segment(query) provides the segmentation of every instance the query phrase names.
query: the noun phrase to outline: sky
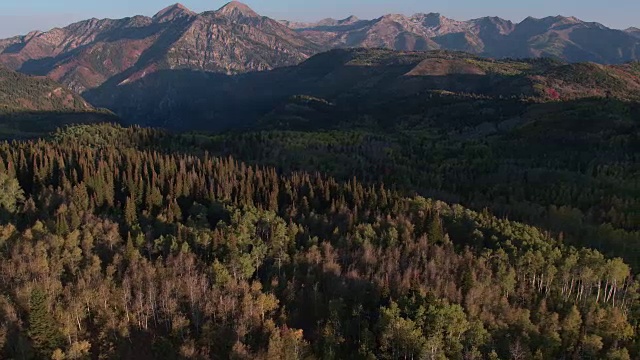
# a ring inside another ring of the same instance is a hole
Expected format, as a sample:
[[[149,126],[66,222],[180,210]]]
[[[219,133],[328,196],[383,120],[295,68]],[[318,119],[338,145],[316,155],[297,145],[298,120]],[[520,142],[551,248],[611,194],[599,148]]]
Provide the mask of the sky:
[[[528,16],[540,17],[557,15],[574,16],[586,21],[596,21],[613,28],[624,29],[633,26],[640,27],[640,0],[634,0],[441,0],[437,1],[425,0],[245,0],[259,14],[278,19],[305,21],[319,20],[326,17],[343,18],[354,15],[364,19],[375,18],[388,13],[406,14],[436,12],[453,19],[464,20],[486,16],[497,16],[514,21],[520,21]],[[136,15],[152,15],[177,0],[0,0],[0,38],[27,33],[33,30],[48,30],[57,26],[64,26],[73,22],[94,17],[99,18],[119,18]],[[208,0],[182,0],[182,4],[197,12],[218,9],[228,1]]]

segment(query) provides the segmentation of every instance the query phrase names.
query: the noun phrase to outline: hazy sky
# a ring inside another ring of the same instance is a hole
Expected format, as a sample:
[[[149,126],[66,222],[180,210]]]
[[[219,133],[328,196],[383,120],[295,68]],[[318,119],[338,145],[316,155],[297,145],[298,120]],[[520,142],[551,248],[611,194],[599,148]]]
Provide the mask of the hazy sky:
[[[439,12],[448,17],[461,20],[486,16],[498,16],[518,22],[527,16],[542,17],[552,15],[574,16],[587,21],[597,21],[614,28],[640,27],[640,0],[448,0],[431,1],[426,0],[247,0],[245,2],[260,14],[278,19],[301,20],[318,20],[326,17],[343,18],[353,14],[362,18],[374,18],[387,13],[412,14],[418,12]],[[32,30],[47,30],[56,26],[63,26],[75,21],[93,17],[102,18],[119,18],[134,15],[152,15],[176,0],[4,0],[0,0],[0,38],[26,33]],[[228,1],[209,0],[185,0],[181,3],[195,11],[216,10]]]

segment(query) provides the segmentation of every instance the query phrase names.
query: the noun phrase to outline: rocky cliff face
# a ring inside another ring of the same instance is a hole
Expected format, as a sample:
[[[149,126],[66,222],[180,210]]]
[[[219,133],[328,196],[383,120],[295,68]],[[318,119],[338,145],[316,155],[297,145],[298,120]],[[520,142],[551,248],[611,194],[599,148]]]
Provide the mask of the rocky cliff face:
[[[170,68],[184,68],[220,72],[229,74],[259,70],[266,70],[278,67],[297,64],[317,52],[319,48],[299,34],[271,19],[258,15],[246,5],[238,2],[231,2],[217,11],[203,13],[195,17],[168,49],[166,59]]]
[[[152,17],[139,16],[117,20],[107,19],[91,19],[46,32],[36,32],[23,36],[0,41],[0,63],[12,69],[31,74],[46,75],[79,92],[99,86],[108,80],[128,83],[157,70],[183,68],[231,73],[272,69],[276,67],[296,64],[318,51],[319,47],[306,38],[278,22],[258,15],[246,5],[234,1],[215,11],[197,14],[178,4],[165,8]]]

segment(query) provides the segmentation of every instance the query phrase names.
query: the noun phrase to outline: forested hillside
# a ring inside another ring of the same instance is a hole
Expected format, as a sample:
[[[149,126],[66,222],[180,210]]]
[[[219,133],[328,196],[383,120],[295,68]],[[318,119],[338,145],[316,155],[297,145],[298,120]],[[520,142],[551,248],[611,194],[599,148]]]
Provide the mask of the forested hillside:
[[[39,136],[55,130],[57,127],[72,123],[89,123],[109,121],[116,121],[117,117],[108,111],[96,109],[80,96],[69,90],[64,86],[44,77],[32,77],[5,69],[0,66],[0,138],[16,138],[26,136]]]
[[[88,111],[94,108],[80,97],[54,81],[44,77],[32,77],[8,70],[0,67],[0,113],[29,110],[36,111]]]
[[[72,127],[58,132],[52,139],[0,144],[0,172],[2,221],[0,243],[0,358],[80,359],[84,358],[153,359],[196,358],[229,359],[558,359],[589,358],[625,359],[638,358],[638,284],[630,267],[621,260],[583,246],[570,246],[562,235],[491,214],[417,196],[407,196],[379,182],[362,182],[354,177],[344,181],[316,172],[278,171],[271,167],[243,163],[229,156],[216,157],[202,150],[194,136],[174,136],[163,131],[105,125]],[[347,134],[316,140],[334,143],[329,148],[344,147],[358,136]],[[473,153],[489,152],[489,148],[466,148],[471,164],[478,163]],[[440,156],[433,148],[426,156]],[[280,137],[266,134],[273,142]]]
[[[350,124],[346,122],[332,123],[312,121],[324,114],[336,114],[326,109],[327,105],[308,102],[304,105],[315,110],[297,111],[296,117],[260,131],[246,131],[206,136],[201,134],[185,135],[185,139],[215,154],[231,154],[245,161],[276,167],[283,171],[301,170],[326,172],[343,179],[357,178],[368,183],[383,182],[406,194],[420,194],[466,205],[478,211],[487,208],[499,216],[537,225],[563,235],[566,241],[578,245],[596,248],[608,254],[623,257],[635,267],[640,266],[640,219],[638,215],[638,162],[640,109],[637,104],[603,99],[590,99],[576,102],[540,104],[531,107],[526,113],[509,115],[505,120],[496,119],[496,112],[488,113],[482,100],[470,100],[466,103],[442,101],[438,107],[423,107],[423,113],[413,118],[397,118],[382,111],[379,117]],[[478,116],[442,123],[440,119],[450,117],[463,106],[465,115],[475,111]],[[509,101],[498,106],[497,111],[511,111]],[[398,119],[394,124],[385,119]]]

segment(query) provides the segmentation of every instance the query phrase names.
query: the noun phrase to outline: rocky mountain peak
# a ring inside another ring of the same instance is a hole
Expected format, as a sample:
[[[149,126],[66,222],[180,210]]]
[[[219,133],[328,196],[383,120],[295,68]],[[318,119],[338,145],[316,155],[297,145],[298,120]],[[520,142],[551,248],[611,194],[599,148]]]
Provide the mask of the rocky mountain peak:
[[[484,17],[472,20],[470,21],[474,22],[478,23],[478,22],[494,24],[513,24],[513,22],[509,20],[506,20],[502,18],[494,16],[486,16],[488,17]]]
[[[388,14],[379,18],[378,20],[382,22],[404,22],[409,21],[407,17],[401,14]]]
[[[562,16],[561,17],[560,15],[553,18],[557,20],[557,24],[562,25],[578,24],[583,22],[583,21],[573,16],[568,17]]]
[[[180,3],[176,3],[163,9],[153,16],[153,20],[156,22],[166,22],[175,20],[179,18],[192,16],[196,14]]]
[[[231,1],[216,11],[217,14],[233,18],[241,17],[256,18],[262,17],[254,11],[247,5],[241,2],[237,1]]]
[[[484,17],[476,19],[469,21],[480,30],[478,31],[483,31],[496,32],[503,35],[508,35],[515,29],[515,25],[512,21],[503,19],[499,17]]]
[[[417,25],[419,29],[425,30],[428,33],[433,33],[440,35],[447,33],[456,33],[464,31],[468,28],[468,25],[464,22],[451,19],[441,15],[440,13],[427,13],[429,14],[419,13],[420,14],[415,14],[409,19],[413,25]]]
[[[359,18],[353,15],[350,16],[342,20],[342,22],[348,23],[352,23],[356,22],[360,20]]]
[[[634,37],[640,38],[640,28],[635,27],[631,27],[627,29],[624,31]]]

